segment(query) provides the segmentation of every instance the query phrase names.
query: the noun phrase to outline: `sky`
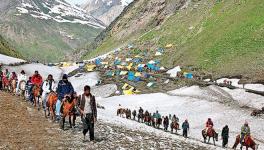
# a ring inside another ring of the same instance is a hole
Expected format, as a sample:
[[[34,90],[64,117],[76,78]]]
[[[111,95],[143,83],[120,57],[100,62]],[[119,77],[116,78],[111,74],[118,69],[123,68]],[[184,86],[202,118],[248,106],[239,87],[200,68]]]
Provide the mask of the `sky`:
[[[65,0],[68,2],[72,4],[81,4],[86,2],[88,0]]]

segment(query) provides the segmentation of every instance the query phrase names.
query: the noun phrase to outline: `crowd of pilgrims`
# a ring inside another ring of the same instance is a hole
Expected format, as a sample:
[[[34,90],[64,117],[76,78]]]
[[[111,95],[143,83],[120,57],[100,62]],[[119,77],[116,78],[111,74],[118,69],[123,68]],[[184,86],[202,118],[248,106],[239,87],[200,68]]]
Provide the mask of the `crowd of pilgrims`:
[[[2,71],[2,66],[0,66],[0,90],[7,89],[12,93],[16,94],[19,93],[19,85],[22,81],[26,81],[26,89],[29,93],[28,100],[33,103],[33,97],[32,90],[35,85],[41,87],[42,104],[45,111],[47,110],[46,102],[48,94],[55,91],[58,96],[58,100],[56,103],[56,109],[60,109],[60,106],[63,100],[68,93],[74,97],[78,97],[72,85],[68,80],[68,77],[65,73],[57,85],[56,85],[52,75],[48,75],[47,79],[43,81],[42,77],[37,70],[33,75],[28,78],[24,70],[22,70],[18,76],[15,72],[9,72],[8,68]],[[141,106],[137,113],[136,109],[132,111],[132,113],[130,109],[123,109],[120,104],[118,109],[117,114],[120,115],[124,114],[127,118],[135,120],[138,119],[138,122],[143,122],[150,126],[157,128],[160,128],[163,124],[163,130],[168,131],[171,127],[171,133],[175,128],[176,133],[180,130],[179,119],[176,115],[163,116],[157,111],[154,113],[149,113],[146,109],[145,113]],[[84,98],[81,96],[79,96],[79,101],[84,105],[79,107],[81,107],[80,111],[82,114],[85,129],[83,130],[84,136],[88,132],[88,125],[86,124],[91,124],[92,119],[92,129],[89,129],[92,134],[90,137],[93,141],[94,137],[94,123],[96,119],[97,114],[95,100],[94,96],[91,95],[89,86],[84,86]],[[241,135],[240,142],[241,144],[246,136],[250,136],[250,129],[247,120],[241,128]],[[222,130],[221,136],[223,140],[222,145],[224,148],[227,145],[229,136],[229,129],[228,125],[225,125]],[[190,125],[187,118],[181,125],[183,137],[187,138],[190,129]],[[213,129],[214,124],[211,118],[206,121],[205,127],[206,133],[209,129]],[[90,103],[91,100],[95,102],[90,105],[86,106],[85,103],[87,99]],[[59,117],[60,115],[60,110],[56,110],[56,116]],[[90,96],[89,100],[86,96]],[[12,84],[15,86],[10,86]]]

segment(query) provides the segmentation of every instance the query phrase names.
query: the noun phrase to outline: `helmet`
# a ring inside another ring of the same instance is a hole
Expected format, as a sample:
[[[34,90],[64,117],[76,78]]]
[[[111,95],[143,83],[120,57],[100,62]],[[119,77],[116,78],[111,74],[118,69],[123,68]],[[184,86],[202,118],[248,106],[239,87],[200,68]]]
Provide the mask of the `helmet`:
[[[209,121],[211,121],[211,118],[208,118]]]
[[[248,125],[248,122],[246,120],[244,124],[247,125]]]

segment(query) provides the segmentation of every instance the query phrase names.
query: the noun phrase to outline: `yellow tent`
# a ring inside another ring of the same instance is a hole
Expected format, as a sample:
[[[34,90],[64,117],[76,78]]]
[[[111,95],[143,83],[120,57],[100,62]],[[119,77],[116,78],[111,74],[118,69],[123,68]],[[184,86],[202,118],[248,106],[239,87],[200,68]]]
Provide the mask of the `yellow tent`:
[[[69,62],[62,62],[62,66],[64,67],[68,67],[73,65]]]
[[[140,72],[136,72],[135,75],[136,77],[140,77],[141,75],[141,73]]]
[[[130,89],[127,90],[123,90],[124,95],[131,95],[138,94],[141,92],[137,90],[134,90],[135,88],[131,86]]]
[[[94,71],[94,70],[96,67],[96,65],[86,65],[86,67],[85,67],[87,71],[90,71],[88,72],[93,71]]]
[[[110,63],[106,62],[101,62],[102,65],[108,65]]]
[[[118,70],[119,69],[123,69],[124,67],[125,66],[117,65]]]
[[[164,47],[166,48],[170,48],[173,47],[173,44],[168,44]]]
[[[121,70],[120,75],[125,75],[129,72],[127,71],[122,71]]]
[[[133,63],[131,63],[126,67],[128,70],[132,70],[131,69],[133,65]]]

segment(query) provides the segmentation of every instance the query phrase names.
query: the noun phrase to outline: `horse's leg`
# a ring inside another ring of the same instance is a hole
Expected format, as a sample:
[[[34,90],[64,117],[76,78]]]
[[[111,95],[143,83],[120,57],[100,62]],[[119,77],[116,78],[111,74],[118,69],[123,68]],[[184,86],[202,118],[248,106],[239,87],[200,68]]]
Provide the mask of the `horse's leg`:
[[[208,143],[210,142],[210,138],[212,137],[209,136],[207,144]]]
[[[215,142],[215,138],[213,136],[214,147],[216,145]]]
[[[39,112],[40,108],[40,97],[38,96],[37,98],[38,110]]]
[[[72,128],[72,123],[71,118],[72,118],[70,114],[69,115],[69,120],[70,128]]]

